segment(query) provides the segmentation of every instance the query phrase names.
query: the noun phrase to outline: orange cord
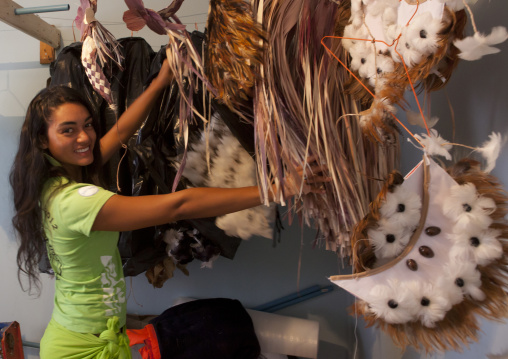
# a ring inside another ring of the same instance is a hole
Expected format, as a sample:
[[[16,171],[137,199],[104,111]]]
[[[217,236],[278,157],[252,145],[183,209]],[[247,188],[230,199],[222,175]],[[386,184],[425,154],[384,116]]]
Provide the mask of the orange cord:
[[[417,0],[415,12],[413,13],[412,17],[411,17],[406,25],[406,27],[409,26],[409,25],[417,13],[419,8],[419,0]],[[400,0],[399,2],[400,2],[404,0]]]
[[[324,43],[325,38],[340,39],[355,40],[359,41],[378,42],[385,44],[387,47],[391,47],[395,44],[394,50],[401,60],[403,65],[418,107],[424,123],[428,134],[430,135],[430,131],[422,109],[415,90],[414,85],[409,74],[406,64],[403,58],[397,50],[397,48],[401,34],[391,43],[389,44],[382,40],[368,39],[355,38],[332,36],[325,36],[321,39],[321,43],[330,54],[353,76],[365,89],[375,100],[377,98],[373,92],[348,68]],[[407,127],[392,113],[393,118],[419,143],[423,148],[424,146]],[[417,0],[416,9],[412,16],[406,25],[407,27],[413,19],[417,12],[419,7],[419,0]]]

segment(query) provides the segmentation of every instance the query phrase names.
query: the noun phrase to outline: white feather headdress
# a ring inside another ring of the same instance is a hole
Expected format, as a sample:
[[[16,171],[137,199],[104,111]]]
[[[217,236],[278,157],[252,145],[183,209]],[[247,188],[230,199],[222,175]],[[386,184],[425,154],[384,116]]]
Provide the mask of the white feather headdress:
[[[364,316],[368,324],[376,324],[388,333],[400,347],[411,345],[433,351],[457,350],[464,344],[476,339],[478,326],[478,316],[489,318],[499,318],[508,315],[508,225],[504,217],[507,213],[508,198],[496,179],[480,169],[480,163],[466,158],[445,170],[425,154],[423,160],[403,180],[400,174],[392,174],[377,198],[371,205],[371,211],[356,227],[352,238],[354,274],[334,276],[329,280],[361,299],[353,306],[356,313]],[[394,215],[405,216],[406,220],[394,222],[389,219]],[[410,238],[404,237],[404,233],[409,233]]]

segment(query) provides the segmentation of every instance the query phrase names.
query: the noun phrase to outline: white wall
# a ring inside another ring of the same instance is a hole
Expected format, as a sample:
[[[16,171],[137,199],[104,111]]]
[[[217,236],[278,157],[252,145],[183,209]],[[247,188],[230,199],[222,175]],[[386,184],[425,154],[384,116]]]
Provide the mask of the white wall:
[[[326,277],[344,271],[333,253],[310,248],[314,233],[309,230],[304,230],[302,250],[300,245],[302,236],[297,224],[284,231],[281,242],[274,250],[269,240],[255,239],[242,243],[234,261],[220,258],[212,270],[200,269],[198,262],[189,265],[190,277],[178,273],[161,289],[153,289],[142,275],[126,281],[132,289],[128,302],[129,313],[158,314],[168,307],[179,297],[201,298],[222,296],[239,299],[248,308],[296,291],[299,258],[301,253],[301,275],[299,287],[304,288],[316,284],[328,284]],[[0,22],[0,164],[0,321],[20,321],[24,340],[38,342],[50,317],[52,307],[53,281],[43,276],[43,290],[40,298],[31,298],[21,290],[17,281],[15,259],[17,248],[11,226],[12,208],[8,174],[17,146],[19,132],[28,103],[39,90],[44,87],[49,74],[49,65],[39,65],[39,42]],[[462,354],[450,353],[427,356],[418,354],[411,350],[401,353],[393,347],[392,341],[376,329],[365,329],[363,321],[349,316],[346,309],[352,302],[352,297],[337,288],[333,292],[283,310],[279,314],[317,320],[320,322],[320,358],[352,358],[357,344],[357,358],[469,358],[483,358],[486,354],[507,351],[508,325],[484,322],[480,341]],[[457,125],[456,141],[475,146],[484,141],[492,130],[508,133],[508,90],[506,84],[508,80],[508,45],[503,43],[501,54],[493,55],[477,62],[460,64],[447,90],[455,112]],[[507,25],[508,4],[504,1],[479,0],[474,9],[480,30],[488,31],[493,25]],[[121,19],[125,6],[123,0],[100,1],[96,17],[118,38],[130,36]],[[71,26],[79,1],[73,0],[69,12],[42,14],[41,17],[61,30],[65,46],[73,42]],[[195,1],[186,1],[178,14],[191,31],[195,22],[202,31],[208,8],[206,0],[200,0],[199,4]],[[450,138],[449,113],[444,91],[433,96],[433,114],[442,118],[437,127],[445,138]],[[420,159],[421,154],[406,144],[402,161],[402,172],[406,171]],[[508,152],[506,147],[494,173],[508,186],[508,165],[505,159]],[[157,51],[166,39],[143,30],[134,35],[144,37]],[[159,10],[161,1],[145,0],[145,6]],[[40,2],[17,0],[24,7],[37,6]],[[36,350],[27,350],[27,358],[37,358]],[[62,4],[60,0],[45,0],[44,5]],[[358,328],[356,340],[353,332],[356,324]]]

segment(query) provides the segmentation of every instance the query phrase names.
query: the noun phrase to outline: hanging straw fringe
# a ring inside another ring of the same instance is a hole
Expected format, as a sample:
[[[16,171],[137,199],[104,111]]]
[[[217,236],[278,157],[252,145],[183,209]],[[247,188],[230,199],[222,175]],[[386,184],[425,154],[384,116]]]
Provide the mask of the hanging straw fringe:
[[[327,164],[333,181],[325,185],[326,195],[313,194],[305,196],[295,209],[306,223],[318,227],[327,248],[334,250],[343,258],[351,254],[349,234],[354,224],[362,218],[367,211],[368,205],[380,188],[379,183],[368,178],[384,178],[397,164],[398,143],[396,137],[387,147],[364,140],[358,120],[346,115],[337,121],[342,114],[358,113],[359,105],[344,92],[343,84],[349,76],[345,70],[329,59],[320,43],[322,37],[344,27],[349,19],[345,6],[317,0],[273,1],[254,4],[254,11],[263,10],[262,22],[268,34],[268,43],[255,92],[254,105],[255,134],[259,181],[264,199],[268,198],[271,183],[278,184],[276,198],[280,198],[285,189],[284,176],[293,172],[297,165],[304,164],[309,156],[317,157],[319,163]],[[332,51],[346,62],[347,58],[339,43],[334,43]]]

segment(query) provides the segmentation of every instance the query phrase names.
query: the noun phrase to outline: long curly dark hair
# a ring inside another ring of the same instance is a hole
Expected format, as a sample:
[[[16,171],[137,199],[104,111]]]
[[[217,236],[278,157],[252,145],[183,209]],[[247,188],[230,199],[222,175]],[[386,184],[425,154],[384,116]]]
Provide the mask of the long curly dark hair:
[[[80,104],[86,107],[93,118],[93,125],[97,133],[97,138],[100,138],[98,119],[90,104],[82,97],[78,91],[64,86],[57,86],[44,89],[37,94],[29,105],[24,123],[21,130],[19,146],[10,174],[10,183],[13,190],[13,195],[15,214],[12,220],[13,225],[17,232],[20,244],[17,255],[18,275],[18,280],[23,290],[26,290],[21,280],[21,274],[25,273],[28,277],[28,292],[32,295],[32,288],[36,287],[36,292],[40,294],[39,263],[45,254],[46,250],[41,208],[40,201],[43,185],[51,177],[63,176],[69,178],[68,174],[63,167],[52,165],[44,154],[51,155],[42,145],[48,141],[47,133],[49,121],[54,111],[60,106],[67,103],[73,103]],[[100,146],[94,146],[93,152],[94,160],[92,164],[82,168],[82,182],[103,185],[102,174],[102,160],[100,152]]]

